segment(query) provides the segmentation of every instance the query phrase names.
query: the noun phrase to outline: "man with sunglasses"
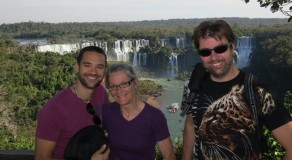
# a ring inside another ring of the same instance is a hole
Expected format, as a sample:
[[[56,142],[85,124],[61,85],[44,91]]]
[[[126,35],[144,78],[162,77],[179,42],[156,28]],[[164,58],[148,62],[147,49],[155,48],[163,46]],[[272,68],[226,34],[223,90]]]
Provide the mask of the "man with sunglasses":
[[[81,49],[77,57],[77,62],[75,65],[75,69],[78,75],[78,78],[76,82],[70,85],[50,99],[40,111],[38,114],[38,122],[36,130],[35,159],[37,160],[41,160],[64,159],[64,151],[69,141],[77,131],[86,126],[100,123],[100,121],[96,116],[101,117],[102,109],[102,105],[109,103],[108,95],[103,85],[100,85],[105,75],[107,64],[107,57],[103,49],[95,46],[88,46]],[[96,152],[101,153],[106,149],[106,145]],[[95,114],[91,107],[95,107],[96,114],[94,118],[91,114]],[[106,151],[105,157],[109,154],[109,150]],[[100,155],[94,154],[98,157],[103,157]]]
[[[236,39],[232,30],[228,24],[222,20],[217,20],[213,21],[205,21],[198,25],[194,31],[192,39],[200,57],[202,65],[197,65],[190,80],[185,83],[182,105],[182,116],[186,115],[183,137],[183,160],[200,159],[261,159],[262,143],[262,138],[258,135],[262,135],[262,126],[264,125],[273,132],[272,133],[286,151],[285,159],[292,159],[292,122],[289,114],[282,104],[276,101],[268,90],[261,83],[256,83],[253,89],[257,98],[257,106],[253,108],[250,105],[249,99],[246,95],[247,86],[245,82],[245,78],[248,74],[237,68],[234,59]]]

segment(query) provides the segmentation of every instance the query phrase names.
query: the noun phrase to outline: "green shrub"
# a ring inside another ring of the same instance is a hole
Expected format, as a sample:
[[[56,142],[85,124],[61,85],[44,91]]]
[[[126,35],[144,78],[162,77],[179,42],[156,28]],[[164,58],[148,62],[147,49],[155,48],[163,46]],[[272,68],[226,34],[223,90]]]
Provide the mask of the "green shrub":
[[[0,133],[1,137],[0,142],[0,150],[32,150],[34,149],[35,141],[34,136],[32,133],[33,130],[34,132],[34,128],[30,128],[30,130],[27,130],[21,129],[21,132],[20,129],[14,133],[14,131],[10,130],[7,128],[4,127],[0,129]]]

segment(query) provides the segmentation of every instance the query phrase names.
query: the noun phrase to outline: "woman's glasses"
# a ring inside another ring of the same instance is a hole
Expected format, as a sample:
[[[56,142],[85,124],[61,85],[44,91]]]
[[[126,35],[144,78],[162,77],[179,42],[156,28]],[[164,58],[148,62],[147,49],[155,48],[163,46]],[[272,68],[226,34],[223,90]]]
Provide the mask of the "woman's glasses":
[[[96,113],[94,109],[92,104],[90,103],[88,103],[86,107],[88,113],[94,116],[93,117],[92,119],[95,124],[100,125],[101,124],[101,120]]]
[[[111,91],[116,90],[119,88],[125,88],[131,85],[131,84],[134,80],[135,79],[131,79],[130,81],[122,83],[119,85],[117,85],[109,86],[108,89],[109,90]]]
[[[219,54],[223,53],[230,47],[232,43],[230,42],[227,44],[222,44],[217,46],[212,49],[207,48],[199,50],[198,51],[199,55],[203,57],[206,57],[211,55],[213,49],[215,53]]]

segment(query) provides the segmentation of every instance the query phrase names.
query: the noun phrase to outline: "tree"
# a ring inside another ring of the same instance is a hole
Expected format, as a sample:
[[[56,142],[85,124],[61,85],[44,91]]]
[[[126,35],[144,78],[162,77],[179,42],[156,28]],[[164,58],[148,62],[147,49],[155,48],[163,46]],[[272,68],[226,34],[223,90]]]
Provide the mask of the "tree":
[[[273,13],[279,11],[279,10],[285,15],[289,17],[288,20],[289,23],[292,19],[292,7],[291,5],[288,9],[286,8],[291,2],[292,4],[292,0],[258,0],[259,4],[260,2],[260,7],[265,7],[266,9],[269,5],[270,7],[270,9]],[[251,0],[245,0],[246,4],[247,3]]]

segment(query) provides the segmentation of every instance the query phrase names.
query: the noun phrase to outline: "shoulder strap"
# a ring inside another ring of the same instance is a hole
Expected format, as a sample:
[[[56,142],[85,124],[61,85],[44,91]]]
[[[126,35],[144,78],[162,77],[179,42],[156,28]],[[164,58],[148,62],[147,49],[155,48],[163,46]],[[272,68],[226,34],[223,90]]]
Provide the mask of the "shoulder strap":
[[[252,110],[255,123],[257,123],[254,125],[258,126],[259,122],[258,121],[258,116],[257,109],[256,98],[254,90],[254,78],[253,74],[247,73],[246,73],[245,77],[244,86],[246,89],[246,91],[245,91],[248,102]]]
[[[246,73],[244,83],[245,92],[249,106],[251,107],[255,124],[255,133],[258,137],[258,144],[260,148],[259,149],[259,153],[261,152],[262,142],[261,132],[258,115],[257,108],[258,102],[256,98],[257,98],[256,93],[257,95],[257,90],[256,92],[254,86],[256,79],[251,73]]]
[[[199,90],[201,82],[203,81],[207,73],[206,69],[205,68],[202,63],[197,63],[195,66],[195,67],[192,72],[190,80],[188,86],[190,90],[190,91],[194,91],[197,92]]]
[[[181,107],[181,111],[180,116],[184,117],[193,105],[195,105],[197,100],[197,93],[195,92],[190,92],[186,98],[185,96],[185,100],[182,103]]]
[[[186,114],[193,105],[195,105],[195,102],[198,100],[196,99],[200,86],[201,82],[203,81],[207,73],[207,72],[202,63],[197,63],[194,68],[191,74],[191,76],[189,80],[189,82],[186,87],[185,85],[184,91],[187,90],[191,91],[186,95],[182,98],[186,98],[182,101],[181,109],[182,111],[180,114],[182,117],[186,115]]]

